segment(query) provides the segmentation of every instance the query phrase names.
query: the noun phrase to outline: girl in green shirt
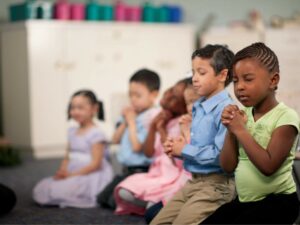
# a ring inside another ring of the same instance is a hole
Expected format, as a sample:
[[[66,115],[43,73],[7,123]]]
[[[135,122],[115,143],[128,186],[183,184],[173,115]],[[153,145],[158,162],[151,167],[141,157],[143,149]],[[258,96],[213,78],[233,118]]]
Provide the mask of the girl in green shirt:
[[[255,43],[238,52],[233,61],[233,79],[235,95],[245,108],[241,110],[235,105],[230,105],[225,108],[222,114],[222,122],[228,129],[220,158],[221,166],[225,172],[235,174],[236,187],[238,196],[235,200],[222,206],[201,224],[293,224],[299,213],[299,203],[296,191],[296,186],[292,174],[292,167],[296,145],[296,141],[299,130],[299,118],[296,112],[282,103],[278,102],[275,95],[279,81],[279,65],[277,57],[274,52],[263,43]]]

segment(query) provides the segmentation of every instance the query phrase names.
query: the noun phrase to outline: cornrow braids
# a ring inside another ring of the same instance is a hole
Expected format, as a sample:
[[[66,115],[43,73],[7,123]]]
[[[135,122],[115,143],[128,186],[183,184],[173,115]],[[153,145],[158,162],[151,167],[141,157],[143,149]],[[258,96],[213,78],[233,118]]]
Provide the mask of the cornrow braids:
[[[234,53],[230,50],[229,50],[227,46],[223,45],[211,45],[209,44],[200,49],[197,49],[192,55],[192,60],[196,57],[200,57],[206,59],[210,59],[210,64],[214,70],[216,74],[218,74],[224,69],[228,69],[228,72],[227,77],[225,83],[225,88],[232,80],[232,76],[231,66],[234,55]]]
[[[253,58],[258,60],[262,66],[263,66],[267,69],[269,73],[279,73],[279,64],[278,59],[275,53],[268,47],[263,43],[259,42],[257,42],[237,52],[233,60],[233,64],[234,66],[237,62],[246,58]]]

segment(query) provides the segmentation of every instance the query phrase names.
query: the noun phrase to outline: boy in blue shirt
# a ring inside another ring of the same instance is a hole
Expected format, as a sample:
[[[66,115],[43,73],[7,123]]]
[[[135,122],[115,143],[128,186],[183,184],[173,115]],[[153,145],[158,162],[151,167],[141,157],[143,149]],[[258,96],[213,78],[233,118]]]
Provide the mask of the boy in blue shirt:
[[[109,185],[98,195],[97,200],[101,206],[114,209],[116,207],[113,195],[114,188],[123,180],[128,176],[138,172],[147,172],[149,166],[152,160],[143,154],[142,146],[148,134],[148,128],[152,120],[159,111],[159,107],[154,107],[156,98],[157,98],[160,86],[160,76],[153,71],[144,69],[138,71],[130,78],[129,85],[129,96],[131,105],[123,109],[121,120],[118,122],[117,127],[112,139],[112,144],[120,144],[120,148],[117,153],[118,162],[123,166],[123,175],[117,175]]]
[[[193,104],[191,131],[191,142],[187,144],[183,137],[179,137],[174,139],[170,138],[164,143],[165,152],[170,156],[183,158],[185,169],[192,173],[192,179],[188,181],[184,187],[174,196],[153,220],[151,224],[198,224],[217,209],[221,205],[232,200],[235,194],[235,188],[233,179],[223,173],[219,163],[219,155],[223,145],[226,131],[226,129],[221,122],[221,115],[224,107],[232,103],[232,99],[225,88],[232,80],[232,75],[229,69],[234,55],[230,50],[223,46],[219,45],[208,45],[196,51],[192,54],[193,85],[197,93],[202,97]]]

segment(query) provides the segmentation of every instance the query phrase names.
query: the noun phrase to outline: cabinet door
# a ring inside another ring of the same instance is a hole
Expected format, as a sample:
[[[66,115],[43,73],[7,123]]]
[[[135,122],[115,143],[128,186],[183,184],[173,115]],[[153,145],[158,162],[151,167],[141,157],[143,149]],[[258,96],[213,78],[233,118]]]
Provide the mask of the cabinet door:
[[[32,143],[34,147],[54,146],[58,146],[66,143],[67,113],[68,99],[66,93],[66,83],[67,81],[66,72],[68,68],[64,58],[65,54],[65,38],[63,26],[43,26],[43,24],[31,24],[28,30],[29,68],[30,84],[30,105],[31,113],[32,135]]]
[[[68,76],[68,83],[70,93],[82,88],[87,88],[91,89],[97,93],[98,97],[104,101],[106,116],[107,120],[111,127],[120,113],[121,108],[128,102],[127,96],[129,79],[135,71],[145,67],[157,71],[160,75],[162,82],[162,87],[161,92],[185,76],[185,74],[190,68],[190,58],[193,50],[194,38],[194,31],[192,27],[184,26],[143,25],[139,24],[107,23],[109,24],[102,24],[82,26],[74,24],[74,26],[69,26],[67,34],[67,57],[71,66]]]

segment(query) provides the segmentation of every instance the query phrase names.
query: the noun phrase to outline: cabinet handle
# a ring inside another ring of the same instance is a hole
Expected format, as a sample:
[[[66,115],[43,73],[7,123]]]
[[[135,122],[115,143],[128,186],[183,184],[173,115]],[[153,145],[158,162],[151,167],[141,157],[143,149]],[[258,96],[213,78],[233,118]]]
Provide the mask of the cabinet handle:
[[[64,71],[66,72],[70,71],[74,69],[76,65],[74,62],[67,62],[69,63],[65,63],[64,66]]]
[[[54,66],[56,70],[64,72],[67,72],[74,69],[76,65],[74,62],[65,62],[58,60],[60,61],[55,62],[55,65]]]
[[[58,70],[63,70],[64,65],[62,61],[61,63],[60,59],[59,61],[56,61],[54,65],[55,69]]]

